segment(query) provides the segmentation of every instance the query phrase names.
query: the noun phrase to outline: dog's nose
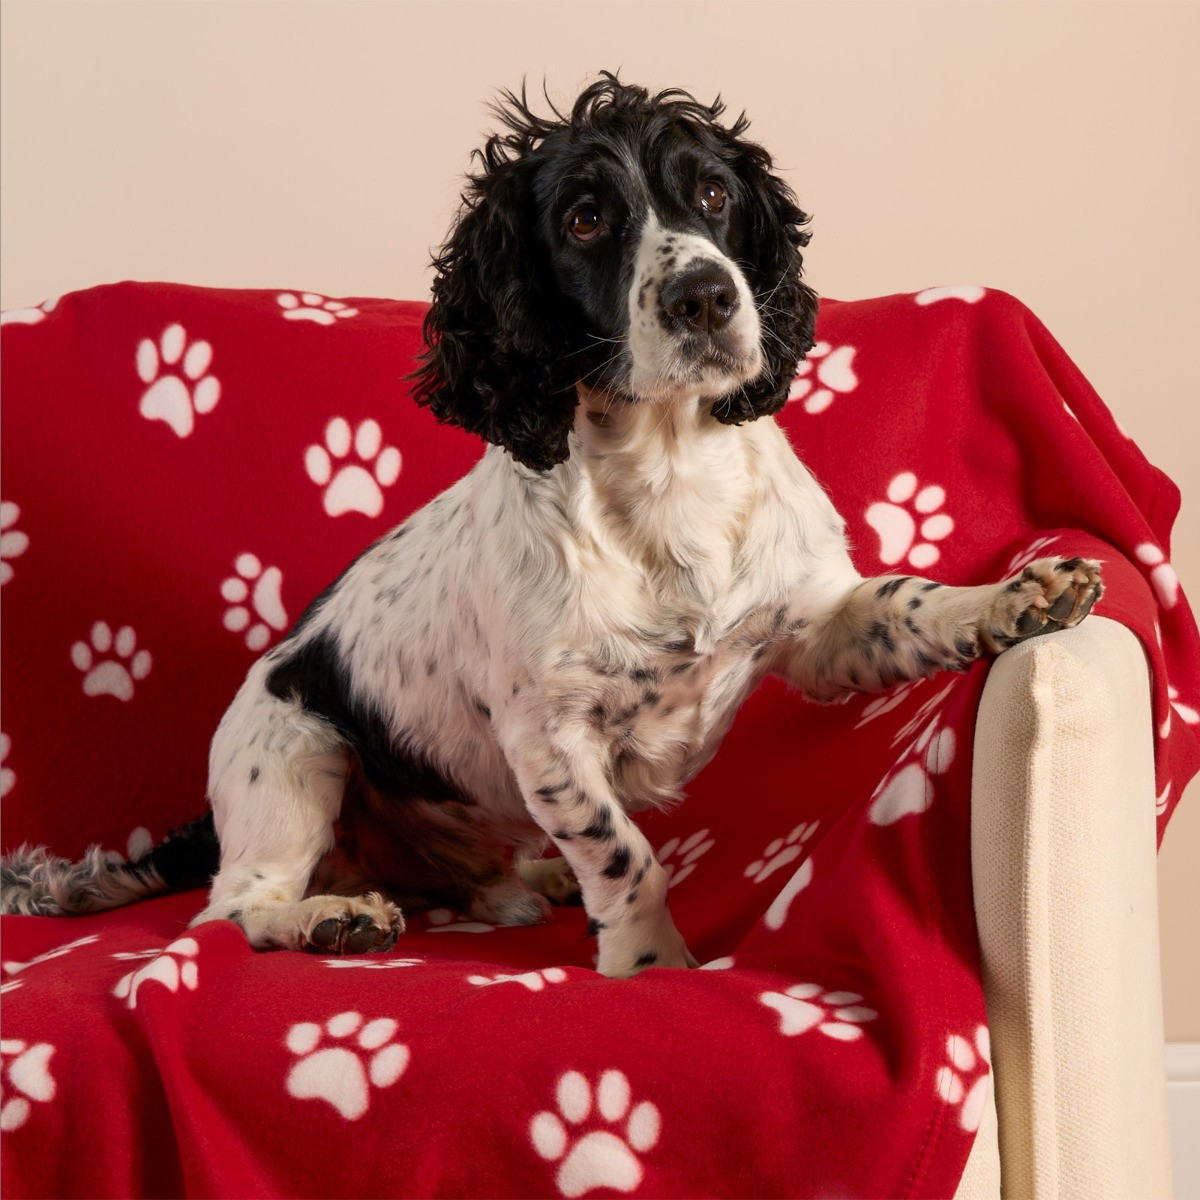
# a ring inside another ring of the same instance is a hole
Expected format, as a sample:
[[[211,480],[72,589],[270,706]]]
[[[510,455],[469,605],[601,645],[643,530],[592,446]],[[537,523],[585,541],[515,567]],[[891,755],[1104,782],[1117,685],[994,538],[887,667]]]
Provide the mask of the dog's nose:
[[[686,270],[663,289],[661,303],[666,315],[671,322],[697,332],[714,334],[728,323],[738,307],[738,294],[733,280],[725,269],[716,263],[704,263]]]

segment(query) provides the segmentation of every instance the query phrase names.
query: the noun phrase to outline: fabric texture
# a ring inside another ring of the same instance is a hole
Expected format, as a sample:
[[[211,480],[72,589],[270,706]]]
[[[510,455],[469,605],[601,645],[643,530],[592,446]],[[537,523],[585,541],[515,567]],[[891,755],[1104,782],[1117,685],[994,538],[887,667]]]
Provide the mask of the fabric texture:
[[[630,982],[597,976],[581,910],[562,909],[542,928],[492,929],[443,910],[414,917],[394,952],[373,958],[254,953],[228,922],[186,928],[203,901],[197,891],[83,919],[4,918],[3,1185],[6,1195],[947,1195],[954,1191],[988,1098],[989,1041],[972,904],[969,821],[973,723],[988,664],[823,708],[768,682],[749,700],[720,752],[675,812],[639,818],[671,877],[671,911],[704,970],[648,970]],[[250,664],[365,545],[464,473],[481,447],[412,405],[404,381],[419,348],[422,305],[385,300],[335,300],[309,293],[121,283],[6,315],[3,337],[3,839],[76,855],[92,842],[129,854],[202,810],[207,741]],[[1103,558],[1107,590],[1096,611],[1131,628],[1152,664],[1158,835],[1200,759],[1200,641],[1168,556],[1178,490],[1144,459],[1044,327],[1014,298],[970,287],[823,306],[818,337],[782,418],[794,445],[847,519],[857,565],[866,575],[910,570],[954,585],[996,580],[1045,553]]]
[[[1004,1148],[1005,1192],[1015,1196],[1093,1195],[1167,1197],[1172,1194],[1164,1061],[1155,861],[1153,736],[1145,655],[1131,632],[1101,616],[1067,632],[1020,646],[993,667],[980,707],[973,785],[973,873]]]

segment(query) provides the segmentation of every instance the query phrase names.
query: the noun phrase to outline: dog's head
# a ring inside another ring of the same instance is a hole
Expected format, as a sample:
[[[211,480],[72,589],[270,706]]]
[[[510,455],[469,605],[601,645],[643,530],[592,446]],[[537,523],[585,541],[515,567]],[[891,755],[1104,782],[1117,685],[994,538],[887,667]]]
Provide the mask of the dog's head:
[[[462,212],[435,266],[437,273],[424,329],[428,347],[416,374],[416,398],[438,416],[504,447],[527,466],[544,471],[566,458],[580,384],[629,403],[690,399],[709,406],[715,420],[735,425],[781,409],[798,361],[812,345],[817,298],[800,280],[807,217],[761,147],[744,139],[745,117],[723,127],[721,100],[705,106],[678,89],[652,95],[607,73],[582,93],[568,115],[534,116],[524,97],[506,93],[496,112],[506,127],[476,153],[482,168],[470,178]]]

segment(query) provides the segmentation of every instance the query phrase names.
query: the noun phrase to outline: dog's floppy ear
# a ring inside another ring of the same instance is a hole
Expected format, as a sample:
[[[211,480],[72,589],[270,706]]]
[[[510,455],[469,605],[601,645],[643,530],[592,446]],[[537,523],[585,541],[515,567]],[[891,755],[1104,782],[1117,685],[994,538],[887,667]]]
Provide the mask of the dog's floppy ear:
[[[762,343],[766,361],[762,374],[742,391],[714,405],[714,417],[727,424],[737,424],[782,410],[798,363],[813,345],[818,303],[817,295],[802,282],[802,247],[807,246],[811,235],[804,229],[810,218],[799,208],[792,189],[772,171],[771,158],[763,148],[740,137],[747,125],[743,115],[728,132],[735,170],[742,182],[742,202],[745,207],[745,255],[764,331]]]
[[[539,241],[532,183],[538,165],[525,141],[513,156],[515,137],[496,135],[478,155],[484,169],[471,178],[460,215],[441,254],[434,259],[433,303],[423,323],[426,346],[415,380],[414,397],[442,422],[453,423],[509,450],[519,463],[544,471],[568,457],[568,440],[578,396],[558,312],[546,289],[552,276],[546,252]]]

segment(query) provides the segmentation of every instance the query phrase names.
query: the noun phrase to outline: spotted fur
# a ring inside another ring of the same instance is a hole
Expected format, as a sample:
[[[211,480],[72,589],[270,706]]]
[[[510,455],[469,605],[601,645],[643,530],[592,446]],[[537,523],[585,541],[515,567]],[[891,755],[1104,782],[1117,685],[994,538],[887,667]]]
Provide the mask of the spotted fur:
[[[800,280],[805,218],[763,150],[744,139],[745,119],[722,126],[721,111],[675,91],[654,96],[605,76],[567,113],[541,119],[511,95],[438,268],[417,397],[437,414],[493,442],[474,471],[363,553],[251,670],[211,743],[209,790],[221,860],[200,920],[235,919],[256,947],[309,946],[344,952],[388,949],[403,928],[400,908],[446,903],[481,921],[519,925],[548,919],[549,903],[580,893],[606,976],[696,964],[667,909],[667,878],[630,813],[672,803],[717,749],[744,698],[772,671],[819,701],[929,675],[1081,619],[1101,592],[1096,563],[1043,559],[1001,585],[955,589],[907,576],[864,579],[850,563],[842,520],[772,419],[811,340],[816,300]],[[51,892],[16,861],[6,876],[6,910],[69,911],[108,906],[147,892],[145,865],[88,867],[106,886]],[[551,842],[566,862],[536,857]]]

